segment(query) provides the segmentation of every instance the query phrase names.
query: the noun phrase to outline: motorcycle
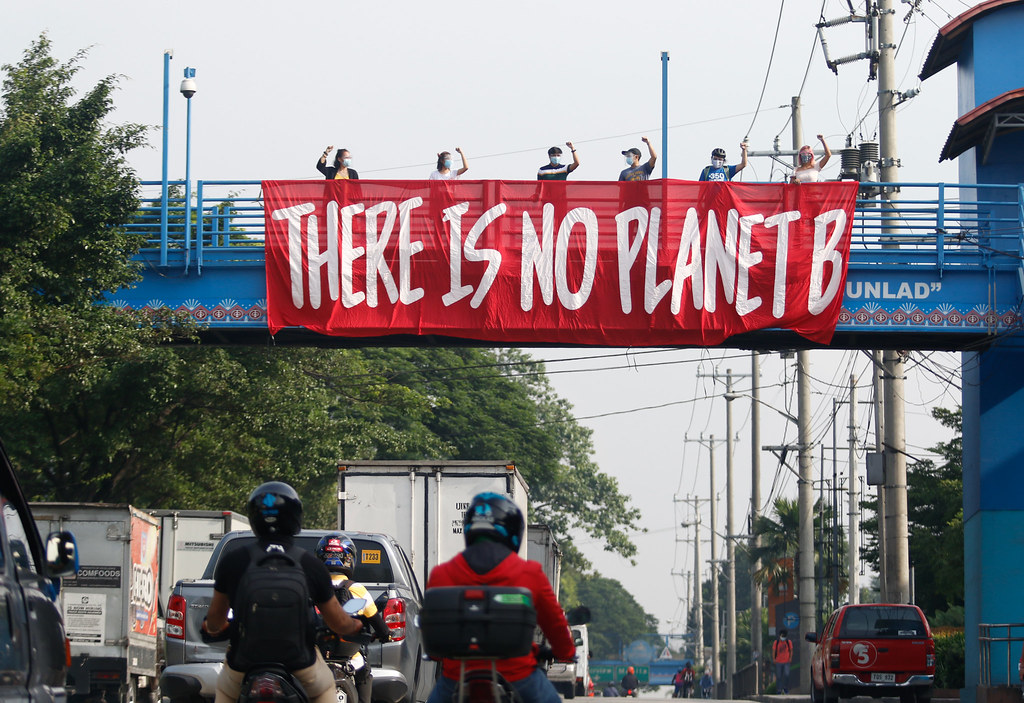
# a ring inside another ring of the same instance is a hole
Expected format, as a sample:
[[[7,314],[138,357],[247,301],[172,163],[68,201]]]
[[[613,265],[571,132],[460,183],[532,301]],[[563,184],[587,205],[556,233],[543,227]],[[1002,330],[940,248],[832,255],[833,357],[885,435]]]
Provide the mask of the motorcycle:
[[[360,700],[356,678],[357,674],[368,665],[362,650],[363,645],[369,644],[373,639],[373,634],[364,631],[342,638],[328,628],[322,626],[317,633],[317,645],[334,677],[338,703],[356,703]],[[363,599],[353,599],[343,604],[343,608],[351,615],[356,616],[368,602]],[[347,605],[354,600],[359,607]],[[364,685],[368,687],[372,685],[370,681],[366,681]]]
[[[532,650],[536,616],[530,591],[524,588],[489,586],[457,586],[428,589],[425,593],[419,620],[426,654],[435,659],[452,659],[460,662],[460,672],[454,702],[459,703],[523,703],[516,690],[497,670],[498,660],[528,655]],[[466,661],[489,661],[489,669],[466,670]]]
[[[255,665],[246,672],[242,682],[238,703],[309,703],[309,699],[299,681],[286,668],[274,663]],[[352,598],[342,606],[346,613],[354,617],[368,604],[365,599]],[[358,699],[353,682],[351,692],[338,688],[338,703],[357,703]],[[208,642],[226,639],[227,635],[210,636],[204,632],[203,640]],[[339,675],[335,674],[336,686]]]

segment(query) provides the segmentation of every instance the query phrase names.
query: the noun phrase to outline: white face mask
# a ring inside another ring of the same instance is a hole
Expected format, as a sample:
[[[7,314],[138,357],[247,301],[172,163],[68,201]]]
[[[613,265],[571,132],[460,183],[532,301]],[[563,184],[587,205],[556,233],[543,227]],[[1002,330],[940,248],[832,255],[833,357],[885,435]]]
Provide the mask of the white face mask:
[[[725,162],[724,159],[716,158],[711,160],[711,163],[714,168],[722,168]]]

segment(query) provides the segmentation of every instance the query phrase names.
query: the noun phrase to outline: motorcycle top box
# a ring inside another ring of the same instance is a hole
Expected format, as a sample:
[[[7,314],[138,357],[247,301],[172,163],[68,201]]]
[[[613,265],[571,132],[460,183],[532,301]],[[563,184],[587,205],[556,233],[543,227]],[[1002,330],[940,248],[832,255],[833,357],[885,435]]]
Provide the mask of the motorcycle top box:
[[[488,586],[433,587],[425,592],[420,618],[425,653],[434,658],[466,659],[507,658],[523,656],[531,651],[536,620],[536,615],[530,591],[524,588]]]

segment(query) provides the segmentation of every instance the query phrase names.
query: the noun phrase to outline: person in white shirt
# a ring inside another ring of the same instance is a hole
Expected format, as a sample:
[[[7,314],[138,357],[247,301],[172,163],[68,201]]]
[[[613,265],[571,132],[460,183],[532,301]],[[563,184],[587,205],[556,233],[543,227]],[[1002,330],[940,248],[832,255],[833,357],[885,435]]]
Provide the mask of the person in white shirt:
[[[457,147],[456,152],[460,155],[462,162],[462,167],[456,171],[452,169],[452,157],[450,152],[444,151],[438,154],[437,169],[429,175],[429,180],[458,180],[468,169],[468,160],[461,148]]]
[[[798,154],[799,163],[790,178],[790,183],[797,183],[816,182],[820,180],[820,173],[831,157],[831,152],[822,134],[820,134],[816,136],[824,148],[824,154],[821,160],[817,162],[812,148],[807,145],[801,147]]]

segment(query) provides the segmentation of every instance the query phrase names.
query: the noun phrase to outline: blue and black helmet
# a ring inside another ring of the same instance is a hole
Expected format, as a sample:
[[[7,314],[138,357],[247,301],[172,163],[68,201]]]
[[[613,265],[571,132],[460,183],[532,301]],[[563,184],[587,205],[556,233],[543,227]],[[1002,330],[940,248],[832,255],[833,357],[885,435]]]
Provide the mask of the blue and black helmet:
[[[290,485],[277,481],[262,483],[250,494],[247,504],[247,510],[251,528],[256,535],[266,538],[284,536],[293,536],[300,531],[302,522],[302,502],[297,493]]]
[[[487,492],[476,495],[469,504],[464,517],[463,532],[467,547],[481,536],[504,544],[517,553],[521,545],[525,527],[524,517],[519,507],[507,497],[497,493]]]
[[[351,539],[342,533],[332,533],[321,538],[315,549],[315,554],[325,565],[330,573],[339,573],[352,578],[357,554],[357,548]]]

